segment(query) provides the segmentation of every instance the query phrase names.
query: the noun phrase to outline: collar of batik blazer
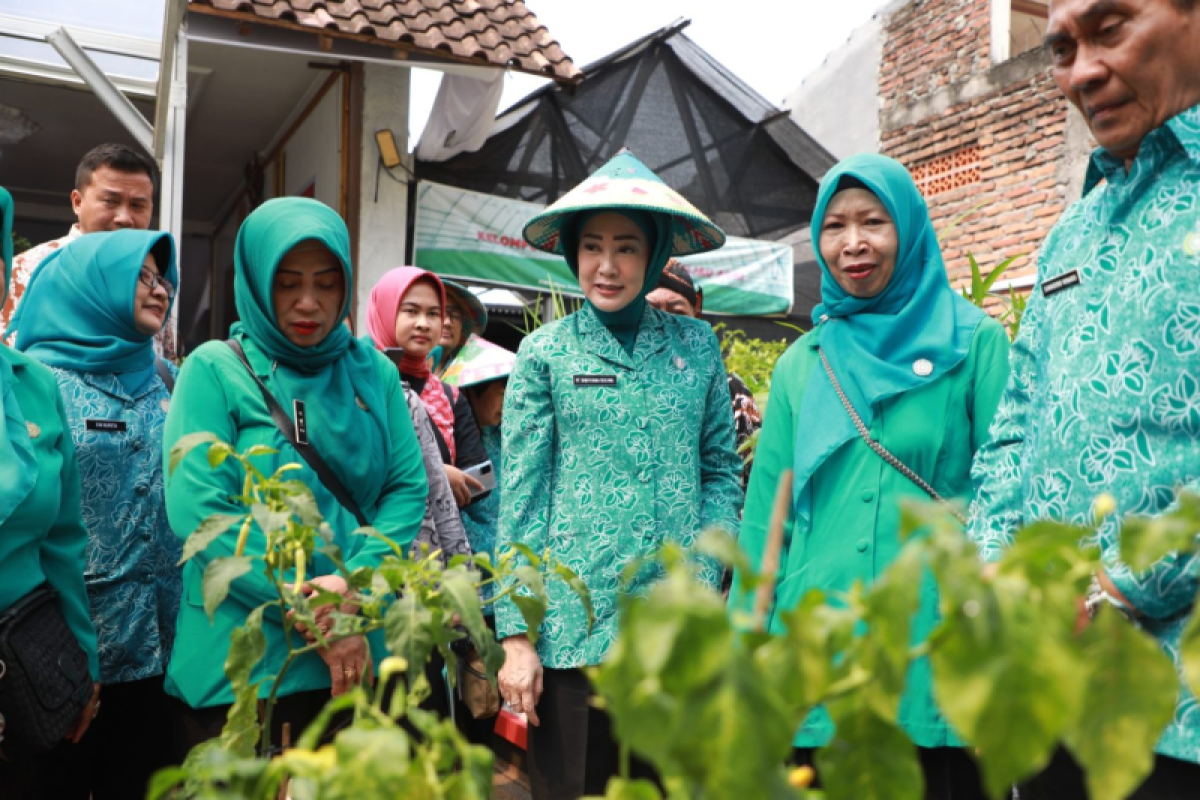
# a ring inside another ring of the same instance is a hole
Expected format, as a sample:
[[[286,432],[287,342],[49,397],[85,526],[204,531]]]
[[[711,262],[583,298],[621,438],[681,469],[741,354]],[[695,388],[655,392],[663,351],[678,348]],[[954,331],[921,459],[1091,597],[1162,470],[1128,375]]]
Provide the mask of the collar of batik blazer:
[[[590,305],[585,303],[583,307],[577,314],[577,329],[580,341],[585,350],[608,362],[629,369],[634,369],[636,363],[665,348],[667,341],[665,314],[655,309],[647,303],[641,320],[632,355],[626,353],[612,333],[600,322]]]

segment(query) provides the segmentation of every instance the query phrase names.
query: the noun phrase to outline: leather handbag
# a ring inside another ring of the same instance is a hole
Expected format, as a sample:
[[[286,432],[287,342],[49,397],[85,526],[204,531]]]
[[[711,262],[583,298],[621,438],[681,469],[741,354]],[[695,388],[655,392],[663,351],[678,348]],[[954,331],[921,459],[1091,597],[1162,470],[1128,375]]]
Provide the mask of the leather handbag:
[[[0,615],[0,714],[3,718],[3,741],[0,746],[6,759],[11,761],[29,758],[48,751],[61,742],[90,700],[93,690],[87,655],[68,626],[60,608],[57,592],[44,584],[27,594]]]
[[[468,652],[458,658],[457,690],[461,699],[475,719],[492,718],[500,712],[501,701],[497,685],[487,676],[485,666],[477,650],[472,646]]]

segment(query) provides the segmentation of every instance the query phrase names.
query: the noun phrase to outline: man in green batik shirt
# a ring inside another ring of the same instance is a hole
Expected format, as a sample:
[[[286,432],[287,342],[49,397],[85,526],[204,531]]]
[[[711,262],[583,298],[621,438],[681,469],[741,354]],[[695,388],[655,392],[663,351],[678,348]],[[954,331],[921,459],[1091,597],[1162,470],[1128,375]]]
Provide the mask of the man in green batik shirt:
[[[1200,560],[1167,558],[1144,573],[1134,573],[1119,560],[1122,515],[1157,515],[1170,507],[1180,487],[1200,490],[1200,172],[1200,0],[1051,0],[1046,40],[1057,85],[1085,117],[1100,148],[1092,155],[1082,199],[1069,208],[1041,247],[1038,277],[1011,359],[1011,378],[974,472],[977,488],[970,531],[988,561],[998,558],[1018,526],[1043,518],[1089,524],[1096,496],[1108,492],[1119,508],[1100,528],[1099,541],[1107,567],[1096,579],[1110,601],[1120,605],[1177,660],[1181,632],[1191,612],[1200,577]],[[1175,715],[1159,741],[1154,772],[1134,798],[1195,798],[1200,782],[1200,704],[1183,686]],[[1061,750],[1045,773],[1021,792],[1022,798],[1086,798],[1080,771]]]

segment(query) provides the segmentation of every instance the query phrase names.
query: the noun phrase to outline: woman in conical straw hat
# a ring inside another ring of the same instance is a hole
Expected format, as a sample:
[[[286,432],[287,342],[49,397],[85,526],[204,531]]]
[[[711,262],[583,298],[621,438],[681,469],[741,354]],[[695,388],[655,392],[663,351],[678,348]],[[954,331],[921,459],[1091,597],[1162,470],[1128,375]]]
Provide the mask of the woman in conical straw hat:
[[[562,799],[602,793],[619,760],[605,714],[588,703],[590,688],[582,668],[602,662],[617,634],[618,584],[626,565],[654,556],[665,542],[690,547],[702,531],[713,526],[736,532],[742,497],[725,373],[717,341],[708,324],[659,312],[644,301],[670,257],[713,250],[724,244],[725,234],[628,152],[623,152],[525,226],[525,239],[534,247],[563,256],[579,282],[585,302],[580,311],[540,328],[524,340],[508,384],[502,415],[503,459],[498,551],[520,543],[574,569],[590,590],[596,618],[590,633],[582,602],[565,586],[551,586],[549,606],[533,646],[522,614],[511,600],[498,602],[496,623],[508,657],[498,682],[505,699],[531,722],[529,745],[532,797]],[[645,592],[656,573],[647,568],[626,587],[636,593]],[[704,562],[701,577],[716,588],[722,575],[719,564]]]

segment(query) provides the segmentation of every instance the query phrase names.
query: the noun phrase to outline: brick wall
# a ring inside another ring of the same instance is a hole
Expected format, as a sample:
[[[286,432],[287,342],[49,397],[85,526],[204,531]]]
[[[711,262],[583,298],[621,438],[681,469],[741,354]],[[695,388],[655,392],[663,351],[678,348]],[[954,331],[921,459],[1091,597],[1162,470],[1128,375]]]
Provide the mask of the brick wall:
[[[885,23],[880,83],[882,151],[921,175],[950,174],[951,178],[921,181],[953,284],[959,286],[971,281],[967,253],[973,254],[985,273],[1009,256],[1022,256],[1005,274],[1006,279],[1034,271],[1036,249],[1068,203],[1074,171],[1080,167],[1071,157],[1067,128],[1068,105],[1049,76],[1044,55],[1039,49],[994,68],[990,61],[990,5],[988,0],[916,0],[891,15]],[[972,169],[961,166],[966,162],[978,165]]]

